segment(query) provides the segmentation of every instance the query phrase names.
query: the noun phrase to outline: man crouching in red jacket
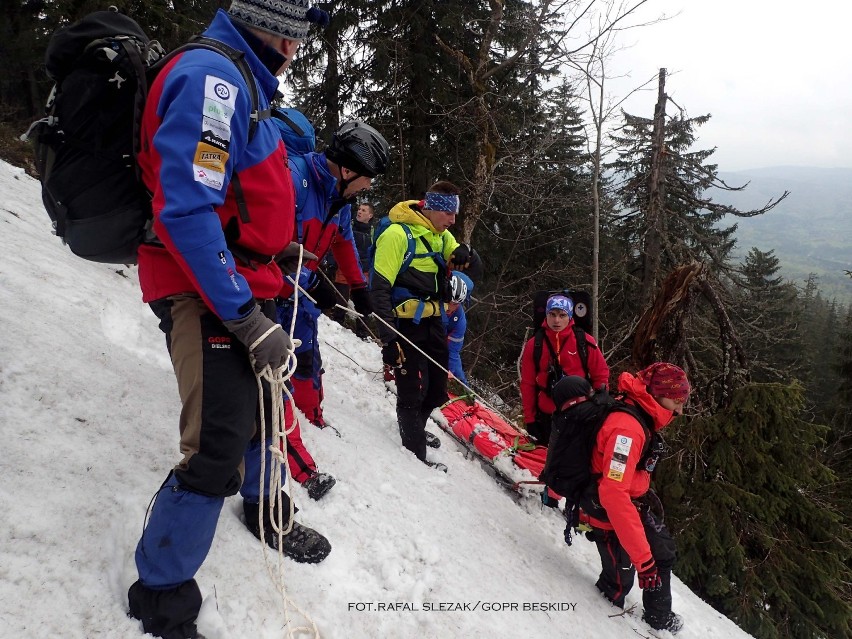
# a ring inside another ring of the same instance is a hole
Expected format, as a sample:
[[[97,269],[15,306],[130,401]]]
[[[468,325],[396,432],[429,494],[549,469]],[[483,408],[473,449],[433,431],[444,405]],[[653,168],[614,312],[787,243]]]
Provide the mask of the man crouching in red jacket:
[[[652,512],[645,498],[649,491],[652,472],[658,456],[657,433],[681,413],[690,391],[690,385],[685,372],[674,364],[658,362],[635,374],[622,373],[618,381],[618,390],[626,395],[626,401],[639,409],[642,421],[627,412],[615,411],[607,417],[598,433],[592,455],[591,468],[596,484],[582,506],[593,529],[589,536],[597,545],[603,568],[595,586],[615,605],[623,608],[626,595],[633,586],[634,574],[638,571],[639,587],[643,589],[643,619],[654,629],[676,632],[683,626],[681,617],[672,612],[671,573],[676,557],[675,542],[659,516]]]

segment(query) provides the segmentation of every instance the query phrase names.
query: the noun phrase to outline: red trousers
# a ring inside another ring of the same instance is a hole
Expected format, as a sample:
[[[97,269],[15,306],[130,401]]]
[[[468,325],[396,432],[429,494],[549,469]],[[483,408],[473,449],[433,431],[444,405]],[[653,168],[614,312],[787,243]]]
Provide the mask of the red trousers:
[[[291,402],[285,401],[285,423],[287,431],[295,422],[295,427],[287,436],[287,454],[289,467],[293,479],[301,484],[317,471],[316,463],[306,448],[301,438],[300,425],[293,412]]]

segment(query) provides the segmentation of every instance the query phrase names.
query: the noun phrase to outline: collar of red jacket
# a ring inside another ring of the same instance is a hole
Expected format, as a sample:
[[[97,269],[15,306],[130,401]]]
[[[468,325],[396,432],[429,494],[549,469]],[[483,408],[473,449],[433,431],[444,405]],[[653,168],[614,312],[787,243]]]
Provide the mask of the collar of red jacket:
[[[646,390],[646,385],[633,374],[625,372],[619,376],[618,383],[618,387],[619,391],[623,392],[648,414],[653,418],[655,430],[660,430],[668,425],[674,419],[674,413],[660,405]]]
[[[573,334],[573,329],[574,321],[572,317],[569,322],[563,330],[557,333],[550,328],[547,323],[546,317],[542,322],[541,326],[544,328],[546,336],[549,338],[552,344],[561,346],[567,335]]]

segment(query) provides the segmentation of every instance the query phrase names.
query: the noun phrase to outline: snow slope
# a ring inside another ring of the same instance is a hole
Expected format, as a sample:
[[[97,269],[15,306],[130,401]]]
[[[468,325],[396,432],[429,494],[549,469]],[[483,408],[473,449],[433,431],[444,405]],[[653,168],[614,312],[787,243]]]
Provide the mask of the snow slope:
[[[0,637],[33,638],[143,637],[139,623],[126,617],[126,590],[135,579],[133,554],[149,501],[179,456],[177,441],[178,394],[162,337],[152,312],[142,303],[134,269],[94,264],[76,258],[51,234],[36,180],[0,161],[0,317],[4,345],[0,359],[0,444],[3,482],[0,497]],[[323,638],[487,638],[584,636],[608,639],[651,635],[640,619],[641,591],[631,592],[627,604],[637,603],[635,614],[618,616],[593,587],[599,568],[594,545],[581,538],[570,548],[563,543],[561,518],[531,498],[517,500],[500,487],[446,435],[435,457],[450,466],[447,476],[426,467],[401,448],[395,422],[394,401],[380,380],[380,352],[332,322],[323,321],[321,332],[326,372],[326,412],[343,437],[306,425],[302,436],[322,469],[336,476],[339,484],[320,502],[311,501],[299,485],[291,489],[301,509],[299,520],[329,536],[333,553],[319,566],[283,562],[286,593],[314,620]],[[239,498],[227,499],[210,555],[197,576],[205,600],[198,626],[210,639],[287,637],[280,598],[265,566],[260,546],[239,521]],[[683,639],[748,637],[675,580],[674,609],[686,618]]]

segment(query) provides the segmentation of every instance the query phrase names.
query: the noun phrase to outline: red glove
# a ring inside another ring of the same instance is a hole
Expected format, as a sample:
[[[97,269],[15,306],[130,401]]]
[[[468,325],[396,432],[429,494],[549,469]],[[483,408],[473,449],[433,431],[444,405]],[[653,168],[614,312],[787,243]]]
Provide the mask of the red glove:
[[[640,567],[638,571],[638,584],[641,589],[650,591],[654,591],[662,588],[662,581],[653,557]]]

